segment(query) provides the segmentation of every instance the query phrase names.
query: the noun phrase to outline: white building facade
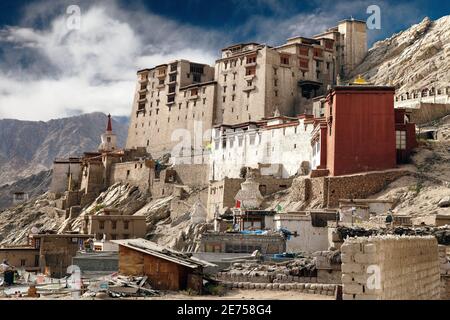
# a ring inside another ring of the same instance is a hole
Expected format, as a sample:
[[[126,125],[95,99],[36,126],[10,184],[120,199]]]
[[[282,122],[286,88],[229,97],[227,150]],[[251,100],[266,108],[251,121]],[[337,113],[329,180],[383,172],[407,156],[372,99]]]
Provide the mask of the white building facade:
[[[211,148],[210,180],[217,181],[226,178],[239,178],[243,167],[248,167],[261,170],[261,175],[269,175],[280,178],[288,178],[298,173],[302,167],[307,170],[311,169],[312,154],[311,137],[314,121],[311,117],[300,116],[296,118],[284,117],[275,117],[256,122],[252,122],[229,126],[225,125],[217,126],[213,129],[213,142]]]

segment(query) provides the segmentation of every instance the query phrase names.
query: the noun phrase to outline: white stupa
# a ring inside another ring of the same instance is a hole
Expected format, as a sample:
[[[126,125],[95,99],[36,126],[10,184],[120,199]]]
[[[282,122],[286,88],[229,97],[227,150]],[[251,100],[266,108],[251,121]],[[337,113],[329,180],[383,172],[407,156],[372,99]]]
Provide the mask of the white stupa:
[[[112,124],[111,115],[108,115],[108,120],[106,132],[101,135],[101,143],[99,146],[98,151],[101,152],[109,152],[114,151],[117,147],[117,136],[113,133],[112,128]]]
[[[234,198],[241,203],[241,207],[247,209],[259,209],[264,199],[259,189],[259,183],[255,181],[251,174],[241,185],[241,189]]]

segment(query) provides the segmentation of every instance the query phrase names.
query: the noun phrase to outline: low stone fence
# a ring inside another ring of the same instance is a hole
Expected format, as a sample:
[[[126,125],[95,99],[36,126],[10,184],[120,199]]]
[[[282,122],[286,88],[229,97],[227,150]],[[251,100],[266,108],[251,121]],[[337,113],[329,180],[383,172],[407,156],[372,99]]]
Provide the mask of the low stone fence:
[[[343,300],[435,300],[440,298],[441,283],[440,278],[440,269],[437,239],[432,236],[419,237],[415,236],[377,236],[373,237],[348,238],[341,247],[343,296]]]
[[[335,296],[336,292],[337,285],[331,284],[304,283],[268,283],[238,282],[223,282],[223,285],[227,288],[232,289],[255,290],[262,290],[285,291],[294,291],[303,293],[325,295],[331,296]]]
[[[245,274],[236,270],[235,272],[224,272],[218,273],[217,278],[224,281],[236,283],[238,282],[259,283],[267,284],[272,283],[317,283],[317,277],[302,277],[283,274],[270,274],[266,272],[260,272],[256,271]]]

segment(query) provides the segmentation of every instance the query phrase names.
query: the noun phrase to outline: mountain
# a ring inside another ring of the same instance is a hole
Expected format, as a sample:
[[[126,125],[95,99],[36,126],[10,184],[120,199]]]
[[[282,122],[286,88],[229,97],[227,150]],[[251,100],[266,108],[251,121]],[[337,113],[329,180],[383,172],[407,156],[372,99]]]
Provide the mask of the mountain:
[[[107,116],[102,113],[91,113],[72,117],[52,120],[46,122],[24,121],[8,119],[0,119],[0,186],[50,169],[55,158],[81,155],[86,151],[96,151],[100,142],[100,135],[106,130]],[[113,131],[117,134],[119,147],[124,146],[127,134],[128,126],[125,120],[121,118],[119,122],[113,119]]]
[[[450,85],[450,16],[445,16],[434,22],[428,18],[404,31],[396,34],[389,38],[375,43],[361,64],[351,73],[347,80],[353,79],[360,74],[368,81],[378,85],[393,85],[397,87],[399,94],[432,87],[438,88]]]
[[[13,196],[15,192],[25,192],[30,199],[43,194],[48,191],[51,182],[52,176],[52,170],[48,170],[46,171],[42,171],[39,173],[16,181],[10,184],[7,184],[0,186],[0,211],[5,208],[11,207],[14,203],[13,200]]]

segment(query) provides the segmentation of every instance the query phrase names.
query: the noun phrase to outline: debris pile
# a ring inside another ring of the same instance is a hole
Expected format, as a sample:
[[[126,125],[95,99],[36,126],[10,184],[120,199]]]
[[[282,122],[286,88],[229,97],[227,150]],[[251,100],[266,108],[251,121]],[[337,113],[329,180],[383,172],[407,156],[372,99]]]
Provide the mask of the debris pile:
[[[87,288],[87,292],[83,293],[83,297],[96,297],[100,298],[105,297],[108,295],[113,298],[132,297],[140,297],[155,296],[159,295],[159,291],[152,289],[148,281],[147,276],[139,277],[128,277],[115,274],[114,275],[92,283]]]

